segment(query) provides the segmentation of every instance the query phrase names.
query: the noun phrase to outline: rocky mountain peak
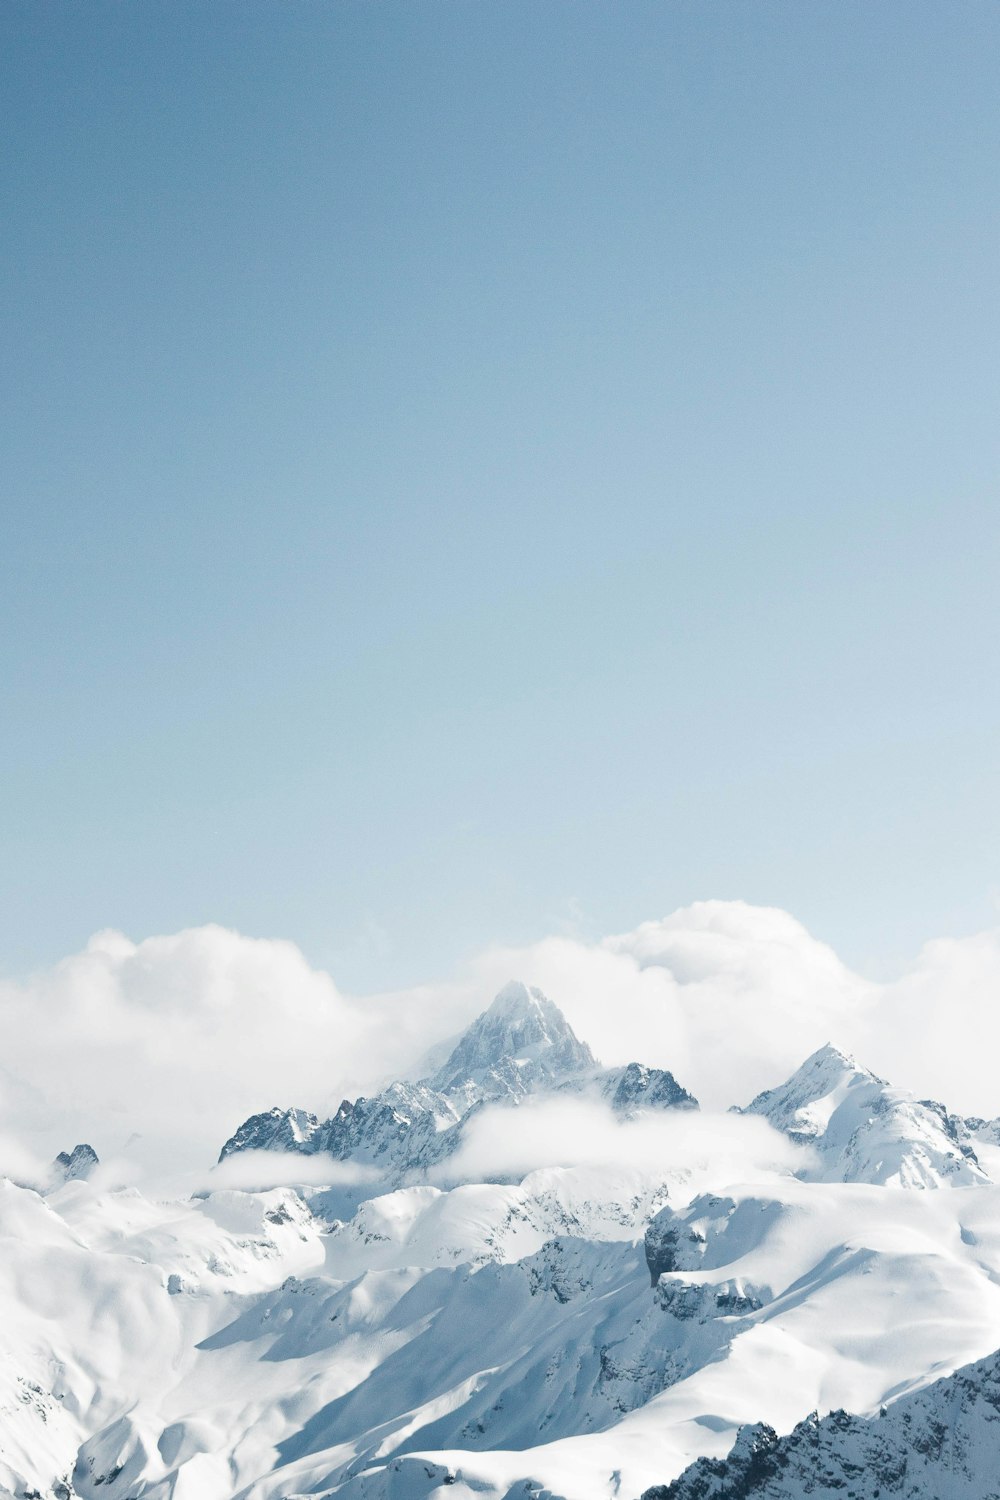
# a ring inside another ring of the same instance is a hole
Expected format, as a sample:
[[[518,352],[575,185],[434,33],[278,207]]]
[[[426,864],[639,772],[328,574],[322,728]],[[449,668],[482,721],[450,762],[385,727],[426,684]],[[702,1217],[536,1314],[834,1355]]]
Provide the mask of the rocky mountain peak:
[[[446,1095],[474,1090],[480,1097],[518,1096],[538,1085],[596,1068],[597,1062],[589,1047],[579,1040],[560,1009],[538,989],[514,980],[503,987],[486,1010],[466,1030],[441,1068],[427,1082],[428,1086]]]
[[[315,1115],[300,1108],[274,1108],[254,1115],[245,1121],[223,1146],[219,1158],[220,1162],[235,1152],[246,1150],[293,1150],[309,1154],[319,1149],[319,1121]]]
[[[807,1058],[790,1078],[787,1083],[797,1082],[800,1087],[812,1089],[818,1093],[826,1086],[833,1086],[845,1081],[849,1084],[857,1082],[870,1083],[886,1086],[886,1081],[857,1062],[853,1056],[829,1042],[819,1048]]]
[[[482,1016],[502,1017],[512,1022],[525,1019],[538,1013],[546,1007],[557,1014],[561,1015],[556,1006],[546,998],[542,991],[535,987],[530,987],[521,981],[512,980],[502,987]]]
[[[52,1165],[52,1174],[57,1183],[73,1180],[85,1180],[90,1177],[94,1169],[100,1163],[94,1148],[87,1143],[78,1143],[71,1152],[59,1152]]]

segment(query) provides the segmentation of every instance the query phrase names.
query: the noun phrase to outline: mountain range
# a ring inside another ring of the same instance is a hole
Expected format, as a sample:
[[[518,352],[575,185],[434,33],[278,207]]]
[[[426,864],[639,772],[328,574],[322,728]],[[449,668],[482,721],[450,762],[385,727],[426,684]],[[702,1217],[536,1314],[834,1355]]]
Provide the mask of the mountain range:
[[[359,1500],[638,1500],[799,1500],[799,1496],[987,1500],[1000,1417],[1000,1208],[998,1122],[964,1118],[894,1087],[827,1045],[785,1081],[722,1118],[706,1116],[670,1071],[636,1062],[605,1069],[543,993],[510,983],[429,1074],[344,1103],[326,1120],[291,1103],[249,1117],[222,1147],[218,1181],[178,1199],[109,1185],[89,1145],[62,1154],[44,1185],[0,1181],[0,1490],[26,1500],[286,1500],[307,1495]],[[564,1140],[537,1140],[533,1171],[469,1174],[468,1142],[546,1120],[559,1103],[599,1121],[615,1150],[568,1165]],[[242,1161],[282,1163],[287,1186],[250,1190],[226,1185]],[[783,1148],[752,1166],[722,1150],[734,1131]]]
[[[344,1100],[334,1116],[323,1121],[299,1108],[275,1108],[246,1120],[223,1146],[219,1161],[245,1150],[283,1150],[312,1155],[323,1151],[338,1160],[375,1166],[398,1184],[447,1160],[461,1146],[469,1120],[486,1104],[514,1105],[529,1096],[547,1093],[569,1094],[603,1100],[620,1116],[645,1108],[697,1108],[697,1102],[667,1071],[635,1064],[609,1069],[600,1068],[589,1047],[578,1039],[559,1008],[538,990],[513,981],[500,991],[487,1010],[472,1023],[434,1074],[416,1082],[397,1081],[373,1097]]]

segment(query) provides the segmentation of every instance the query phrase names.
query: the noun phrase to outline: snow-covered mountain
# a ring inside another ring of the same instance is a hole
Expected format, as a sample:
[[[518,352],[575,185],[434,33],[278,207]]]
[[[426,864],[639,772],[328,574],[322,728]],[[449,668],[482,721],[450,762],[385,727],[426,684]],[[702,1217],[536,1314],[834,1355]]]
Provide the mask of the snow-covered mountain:
[[[0,1493],[56,1495],[58,1483],[85,1500],[270,1500],[307,1494],[394,1499],[445,1493],[514,1500],[532,1488],[563,1500],[611,1500],[671,1479],[696,1458],[728,1454],[741,1425],[761,1421],[787,1432],[816,1408],[866,1412],[1000,1346],[1000,1211],[993,1187],[927,1193],[789,1179],[671,1204],[649,1173],[579,1167],[535,1172],[518,1185],[414,1186],[367,1201],[344,1223],[325,1217],[322,1190],[217,1191],[182,1203],[150,1201],[132,1189],[105,1194],[78,1180],[46,1198],[9,1185],[0,1195],[0,1295],[5,1334],[0,1365]]]
[[[335,1115],[326,1121],[298,1108],[274,1109],[247,1119],[221,1149],[220,1161],[246,1149],[328,1153],[336,1159],[373,1167],[394,1183],[425,1172],[447,1160],[462,1145],[464,1124],[485,1104],[514,1105],[529,1096],[569,1093],[603,1099],[617,1113],[626,1117],[641,1109],[697,1108],[697,1101],[665,1070],[634,1064],[603,1070],[587,1045],[578,1039],[560,1009],[539,990],[513,980],[499,992],[489,1007],[468,1027],[434,1075],[414,1083],[399,1080],[373,1097],[343,1101]]]
[[[1000,1500],[1000,1353],[995,1353],[865,1419],[839,1409],[821,1419],[813,1413],[782,1438],[764,1424],[742,1429],[729,1457],[722,1461],[701,1458],[673,1483],[648,1489],[641,1500],[846,1500],[892,1500]]]
[[[894,1088],[830,1044],[811,1055],[782,1086],[759,1094],[742,1112],[758,1115],[793,1139],[814,1147],[818,1160],[816,1175],[823,1180],[934,1188],[981,1183],[989,1179],[978,1159],[969,1123],[934,1101],[921,1101],[903,1090]]]
[[[658,1143],[721,1139],[669,1073],[637,1063],[605,1070],[541,993],[510,985],[427,1076],[342,1105],[329,1121],[293,1108],[252,1117],[224,1148],[228,1160],[249,1149],[278,1152],[312,1172],[312,1183],[250,1192],[221,1186],[173,1199],[105,1186],[80,1147],[45,1193],[0,1180],[0,1492],[25,1500],[431,1500],[635,1500],[645,1491],[674,1500],[800,1500],[829,1474],[831,1497],[891,1495],[984,1500],[998,1399],[995,1351],[1000,1349],[1000,1189],[989,1180],[996,1122],[966,1121],[890,1086],[831,1048],[820,1049],[788,1081],[721,1123],[758,1141],[775,1129],[811,1148],[782,1169],[708,1150],[708,1164],[627,1154],[652,1121]],[[484,1120],[499,1133],[555,1107],[602,1120],[620,1148],[600,1165],[549,1165],[510,1181],[462,1175],[472,1157],[459,1149]],[[324,1152],[353,1165],[350,1190],[322,1175]],[[953,1418],[958,1439],[950,1456],[939,1425]]]
[[[497,995],[488,1009],[468,1027],[443,1065],[426,1082],[430,1088],[467,1107],[483,1100],[516,1098],[598,1068],[590,1048],[578,1039],[558,1007],[537,989],[512,980]]]

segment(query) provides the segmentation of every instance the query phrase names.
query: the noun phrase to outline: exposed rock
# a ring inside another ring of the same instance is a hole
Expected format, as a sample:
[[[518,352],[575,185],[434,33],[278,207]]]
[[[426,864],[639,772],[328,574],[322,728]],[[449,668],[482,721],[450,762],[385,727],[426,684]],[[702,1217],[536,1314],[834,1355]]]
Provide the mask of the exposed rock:
[[[561,1011],[538,990],[512,981],[468,1028],[432,1077],[416,1082],[397,1081],[375,1096],[343,1101],[334,1116],[324,1121],[301,1109],[275,1109],[250,1117],[223,1146],[220,1160],[243,1150],[278,1150],[313,1154],[324,1151],[337,1159],[372,1166],[396,1184],[447,1160],[461,1145],[463,1128],[477,1111],[490,1104],[516,1104],[532,1094],[572,1092],[602,1100],[625,1118],[642,1109],[697,1108],[697,1102],[667,1070],[635,1064],[603,1070],[587,1045],[578,1039]]]
[[[59,1152],[53,1163],[53,1177],[57,1183],[73,1180],[85,1180],[90,1177],[93,1171],[99,1165],[99,1159],[92,1146],[86,1143],[76,1144],[71,1153]]]
[[[672,1483],[647,1489],[641,1500],[812,1500],[998,1500],[1000,1493],[1000,1353],[993,1354],[883,1408],[877,1417],[867,1418],[837,1410],[820,1419],[814,1413],[781,1438],[765,1423],[743,1428],[726,1460],[700,1458]]]
[[[560,1009],[537,989],[512,980],[497,995],[488,1009],[469,1026],[444,1064],[427,1082],[429,1087],[445,1095],[463,1099],[467,1105],[482,1099],[518,1098],[531,1091],[563,1081],[567,1077],[594,1069],[598,1065],[589,1047],[578,1039]]]

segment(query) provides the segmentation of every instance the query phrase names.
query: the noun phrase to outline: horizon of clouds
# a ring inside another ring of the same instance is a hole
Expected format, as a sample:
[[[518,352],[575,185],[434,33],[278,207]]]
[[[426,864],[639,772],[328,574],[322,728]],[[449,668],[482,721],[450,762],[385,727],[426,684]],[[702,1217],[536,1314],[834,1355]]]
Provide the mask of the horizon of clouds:
[[[731,901],[701,901],[598,943],[557,935],[521,948],[495,947],[480,954],[450,981],[365,997],[346,995],[290,941],[249,937],[211,925],[134,942],[110,930],[95,935],[84,950],[23,981],[0,981],[0,1010],[6,1042],[0,1073],[0,1131],[40,1159],[87,1139],[101,1155],[138,1161],[148,1171],[205,1170],[243,1118],[277,1104],[331,1113],[343,1097],[373,1091],[393,1077],[413,1073],[428,1050],[465,1026],[512,976],[543,988],[607,1066],[635,1060],[669,1068],[709,1111],[723,1110],[784,1079],[817,1047],[830,1040],[897,1085],[969,1114],[998,1115],[1000,1099],[992,1063],[991,1000],[1000,987],[1000,925],[969,938],[933,940],[898,977],[880,983],[854,973],[786,911]]]

